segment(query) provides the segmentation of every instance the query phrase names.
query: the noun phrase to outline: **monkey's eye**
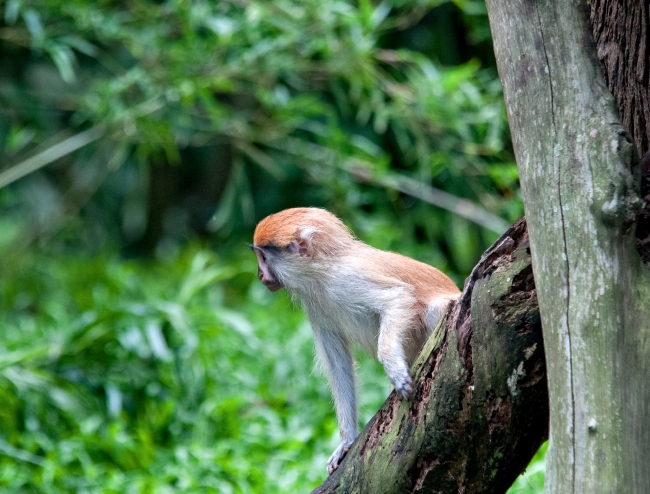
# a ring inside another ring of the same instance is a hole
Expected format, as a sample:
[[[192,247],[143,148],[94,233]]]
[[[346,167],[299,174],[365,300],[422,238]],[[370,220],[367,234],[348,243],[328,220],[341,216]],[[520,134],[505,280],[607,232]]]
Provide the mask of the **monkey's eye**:
[[[267,259],[266,258],[265,254],[262,252],[260,252],[262,260],[263,260],[265,263]]]

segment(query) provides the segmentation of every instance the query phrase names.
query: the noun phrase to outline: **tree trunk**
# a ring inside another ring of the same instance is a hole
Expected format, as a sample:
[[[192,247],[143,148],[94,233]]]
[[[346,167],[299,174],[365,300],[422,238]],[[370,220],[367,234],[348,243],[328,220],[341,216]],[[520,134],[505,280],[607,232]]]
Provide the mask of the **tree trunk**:
[[[541,2],[488,0],[487,4],[519,171],[530,235],[533,265],[543,324],[550,397],[551,437],[547,463],[546,492],[573,493],[621,492],[650,493],[650,470],[647,462],[650,451],[650,335],[650,279],[635,248],[633,221],[643,203],[639,199],[638,181],[631,172],[637,159],[632,139],[618,123],[614,102],[605,84],[593,44],[586,3],[565,1]]]
[[[401,401],[394,392],[361,434],[339,468],[313,493],[394,493],[398,492],[475,493],[504,493],[523,469],[548,435],[548,400],[542,336],[525,222],[521,219],[487,251],[468,279],[460,300],[450,308],[444,321],[427,343],[414,367],[416,387],[411,400]]]

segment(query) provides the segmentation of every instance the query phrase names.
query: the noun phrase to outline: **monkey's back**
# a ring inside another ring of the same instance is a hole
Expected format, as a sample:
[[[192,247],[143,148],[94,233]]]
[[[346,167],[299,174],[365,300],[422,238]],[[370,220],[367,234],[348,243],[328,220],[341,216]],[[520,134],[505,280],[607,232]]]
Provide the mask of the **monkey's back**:
[[[390,279],[395,279],[412,286],[417,299],[421,301],[427,301],[435,297],[447,295],[451,298],[456,298],[460,291],[453,281],[443,272],[432,266],[394,252],[384,251],[367,246],[367,256],[372,259],[374,265],[380,270],[381,274]]]
[[[396,253],[373,248],[359,241],[354,241],[357,245],[353,255],[341,259],[342,272],[332,276],[338,280],[334,284],[342,288],[340,293],[345,294],[347,307],[355,307],[355,300],[361,304],[367,304],[367,309],[381,311],[381,306],[389,304],[392,296],[403,300],[408,298],[412,300],[408,337],[404,342],[404,351],[410,366],[422,345],[441,317],[449,301],[457,298],[460,292],[452,280],[439,270],[426,264]],[[359,290],[350,290],[350,284],[354,283],[354,277],[360,277]],[[362,292],[360,287],[367,287]]]

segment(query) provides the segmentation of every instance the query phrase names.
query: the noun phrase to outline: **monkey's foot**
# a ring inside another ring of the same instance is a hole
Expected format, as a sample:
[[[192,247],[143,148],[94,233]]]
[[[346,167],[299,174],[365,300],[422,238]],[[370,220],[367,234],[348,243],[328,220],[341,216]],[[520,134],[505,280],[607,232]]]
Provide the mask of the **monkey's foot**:
[[[354,441],[351,441],[345,441],[341,442],[337,448],[332,454],[327,463],[327,471],[330,476],[339,466],[344,457],[345,457]]]

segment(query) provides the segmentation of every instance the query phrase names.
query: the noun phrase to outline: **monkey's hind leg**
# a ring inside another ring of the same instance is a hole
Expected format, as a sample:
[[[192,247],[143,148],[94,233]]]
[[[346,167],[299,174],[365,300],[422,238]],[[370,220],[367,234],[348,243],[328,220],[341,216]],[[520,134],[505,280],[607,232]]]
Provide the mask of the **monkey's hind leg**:
[[[425,325],[429,336],[433,331],[442,317],[443,317],[448,306],[451,301],[457,299],[459,295],[433,298],[428,302],[425,313]]]

